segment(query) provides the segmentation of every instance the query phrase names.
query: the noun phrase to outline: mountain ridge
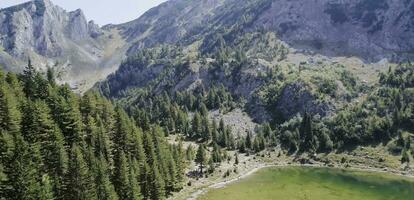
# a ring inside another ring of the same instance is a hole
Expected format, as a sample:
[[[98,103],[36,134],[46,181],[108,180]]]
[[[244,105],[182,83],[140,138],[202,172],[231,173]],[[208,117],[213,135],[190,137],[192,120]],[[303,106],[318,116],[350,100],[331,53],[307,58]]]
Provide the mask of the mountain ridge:
[[[87,90],[96,82],[104,79],[108,75],[118,69],[121,61],[141,50],[166,44],[171,45],[178,45],[197,53],[206,54],[213,54],[220,45],[236,46],[242,35],[250,35],[266,33],[272,33],[278,42],[291,49],[293,54],[304,54],[309,58],[320,54],[328,59],[339,57],[356,57],[366,64],[376,63],[380,61],[397,62],[414,59],[414,36],[413,14],[414,1],[397,1],[392,0],[366,1],[357,0],[342,2],[319,0],[310,2],[278,0],[245,0],[241,1],[229,0],[198,0],[194,1],[178,0],[171,0],[151,9],[135,20],[126,23],[115,25],[111,24],[100,27],[91,21],[88,22],[80,9],[68,13],[48,0],[36,0],[0,10],[0,17],[0,51],[0,63],[8,70],[21,71],[28,57],[32,58],[35,65],[42,69],[53,67],[58,71],[60,81],[68,83],[75,89],[81,92]],[[247,51],[255,44],[247,44],[242,51]],[[309,5],[314,9],[302,9]]]
[[[285,42],[297,49],[309,52],[315,52],[330,56],[356,56],[368,62],[377,62],[385,58],[394,62],[413,58],[414,41],[412,40],[414,31],[414,23],[412,25],[414,1],[396,1],[392,0],[368,1],[355,0],[351,1],[331,1],[327,0],[307,1],[267,0],[262,1],[252,0],[237,1],[229,0],[199,0],[190,2],[183,0],[168,1],[168,2],[150,10],[139,18],[131,22],[119,25],[119,27],[129,40],[139,37],[144,37],[137,40],[129,52],[133,53],[136,49],[148,47],[162,43],[190,43],[209,34],[213,34],[235,26],[240,26],[239,31],[253,32],[261,29],[274,32]],[[146,31],[151,31],[150,35],[145,35]]]
[[[86,88],[81,88],[83,83],[87,89],[98,80],[103,78],[109,73],[115,70],[123,58],[123,41],[122,37],[118,37],[116,30],[103,30],[92,21],[87,21],[83,11],[79,9],[68,12],[48,0],[35,0],[0,10],[0,43],[3,48],[0,52],[0,64],[4,65],[7,69],[14,71],[21,71],[28,58],[32,59],[33,63],[42,71],[49,67],[54,68],[62,76],[58,77],[62,82],[68,82],[74,89],[78,88],[84,91]],[[94,77],[90,80],[85,74],[91,75],[96,73],[100,74],[96,78]],[[113,46],[117,51],[111,49]]]

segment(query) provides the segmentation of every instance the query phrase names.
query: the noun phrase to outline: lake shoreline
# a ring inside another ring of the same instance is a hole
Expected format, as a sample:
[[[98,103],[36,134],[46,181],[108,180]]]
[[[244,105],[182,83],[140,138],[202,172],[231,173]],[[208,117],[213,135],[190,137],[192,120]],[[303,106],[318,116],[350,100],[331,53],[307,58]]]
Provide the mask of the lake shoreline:
[[[343,170],[357,171],[360,172],[379,173],[397,176],[404,178],[413,179],[414,181],[414,175],[408,174],[404,171],[394,169],[390,170],[386,170],[369,166],[356,166],[351,165],[347,166],[339,166],[341,165],[333,166],[328,166],[324,164],[320,163],[310,164],[302,164],[298,162],[294,163],[284,162],[286,163],[264,163],[257,166],[247,172],[229,180],[225,180],[215,183],[213,183],[203,188],[198,189],[189,195],[185,200],[194,200],[207,192],[211,189],[216,189],[224,187],[229,184],[239,181],[252,175],[258,171],[266,168],[279,167],[306,167],[325,168]]]

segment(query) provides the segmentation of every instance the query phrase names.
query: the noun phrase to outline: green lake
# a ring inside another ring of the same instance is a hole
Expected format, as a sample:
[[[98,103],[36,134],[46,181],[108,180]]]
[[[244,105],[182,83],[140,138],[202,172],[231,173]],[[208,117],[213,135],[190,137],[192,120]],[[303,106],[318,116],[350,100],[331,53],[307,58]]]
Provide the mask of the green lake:
[[[325,168],[301,167],[285,167],[281,168],[275,167],[265,168],[241,180],[217,189],[211,189],[205,194],[199,197],[200,200],[414,200],[414,179],[382,173],[365,172],[359,171],[337,169]]]

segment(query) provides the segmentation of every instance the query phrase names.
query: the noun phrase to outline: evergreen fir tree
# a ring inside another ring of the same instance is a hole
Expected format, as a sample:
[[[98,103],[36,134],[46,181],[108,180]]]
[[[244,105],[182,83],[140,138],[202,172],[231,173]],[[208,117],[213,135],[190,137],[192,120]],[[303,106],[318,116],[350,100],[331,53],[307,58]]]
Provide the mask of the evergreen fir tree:
[[[139,170],[137,161],[134,158],[133,160],[129,159],[130,166],[129,169],[129,178],[128,176],[129,182],[129,191],[128,195],[129,195],[128,199],[135,200],[141,200],[142,198],[141,192],[140,191],[140,187],[137,174],[139,174]]]
[[[55,199],[54,197],[52,184],[48,175],[43,175],[42,177],[41,184],[41,188],[39,198],[39,200],[51,200]]]
[[[216,120],[214,119],[212,123],[211,133],[212,141],[213,142],[218,143],[219,141],[218,142],[219,137],[218,132],[217,128],[218,129]]]
[[[176,178],[177,182],[174,189],[176,191],[182,188],[182,184],[181,184],[184,180],[185,169],[184,156],[183,144],[181,140],[176,147],[175,145],[173,148],[173,160],[175,161],[176,167]]]
[[[24,69],[22,78],[23,78],[24,87],[23,88],[24,92],[28,98],[34,98],[36,95],[37,85],[35,81],[35,78],[37,73],[35,69],[32,64],[31,60],[29,57],[28,63],[25,69]]]
[[[65,186],[65,199],[88,200],[97,199],[96,187],[94,183],[93,177],[85,161],[84,160],[84,156],[81,151],[79,147],[75,144],[74,144],[71,150],[69,158],[69,167],[66,175]]]
[[[317,147],[316,140],[315,136],[313,135],[312,128],[312,117],[306,111],[303,117],[299,132],[300,132],[301,139],[300,148],[301,151],[308,151],[312,153],[316,151]]]
[[[245,140],[245,147],[248,149],[252,149],[253,145],[252,143],[252,139],[251,132],[248,132]]]
[[[154,163],[153,166],[151,176],[151,182],[152,184],[150,185],[151,195],[151,199],[158,200],[166,199],[165,198],[165,184],[163,179],[158,169],[158,167],[156,163]]]
[[[192,161],[194,158],[194,153],[193,146],[191,145],[189,145],[186,150],[186,157],[187,161]]]
[[[78,101],[76,97],[71,93],[67,91],[66,92],[67,88],[63,87],[60,92],[62,96],[59,99],[57,103],[57,108],[53,111],[56,121],[61,129],[68,147],[73,145],[72,144],[80,145],[83,140],[82,125],[81,115],[79,110]]]
[[[199,113],[197,111],[194,115],[194,117],[192,123],[192,135],[191,133],[190,138],[194,136],[197,138],[200,138],[201,136],[202,129],[201,124],[201,117]]]
[[[202,145],[199,145],[195,159],[195,161],[199,166],[200,171],[201,175],[203,173],[203,169],[207,161],[207,154],[205,149],[204,144],[200,144]]]
[[[54,69],[50,67],[48,67],[46,77],[47,75],[47,80],[50,85],[54,87],[55,85],[56,87],[55,74]]]
[[[126,200],[130,197],[129,194],[128,196],[130,187],[129,186],[129,172],[127,160],[124,152],[122,151],[118,151],[116,156],[115,163],[115,167],[113,177],[113,183],[115,187],[115,191],[116,191],[118,195],[120,200]]]
[[[39,199],[41,192],[41,185],[39,181],[40,177],[40,173],[38,168],[40,164],[39,161],[40,153],[37,144],[31,147],[25,142],[23,138],[19,133],[14,136],[14,149],[9,163],[5,163],[6,165],[4,171],[8,178],[5,184],[9,186],[4,193],[6,199],[16,200],[25,199]]]
[[[237,153],[236,152],[234,156],[235,158],[235,163],[233,164],[238,165],[239,163],[239,158]]]
[[[95,176],[96,184],[97,198],[100,200],[118,200],[118,197],[113,185],[112,184],[110,180],[109,173],[108,165],[103,155],[101,154],[98,159],[98,161],[96,167],[96,178]]]
[[[18,108],[16,103],[17,103],[16,99],[9,89],[5,83],[0,83],[0,129],[2,129],[13,135],[18,133],[19,131],[20,133],[21,114]]]

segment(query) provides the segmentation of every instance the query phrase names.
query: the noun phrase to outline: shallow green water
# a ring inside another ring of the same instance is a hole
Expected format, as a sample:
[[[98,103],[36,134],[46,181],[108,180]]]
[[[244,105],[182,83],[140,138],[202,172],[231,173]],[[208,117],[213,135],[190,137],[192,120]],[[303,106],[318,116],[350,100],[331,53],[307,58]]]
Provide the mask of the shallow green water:
[[[200,197],[201,200],[246,200],[328,200],[414,200],[414,180],[408,178],[381,173],[376,173],[323,168],[301,167],[294,167],[278,168],[274,168],[265,168],[242,180],[228,185],[222,188],[209,190],[206,194]]]

